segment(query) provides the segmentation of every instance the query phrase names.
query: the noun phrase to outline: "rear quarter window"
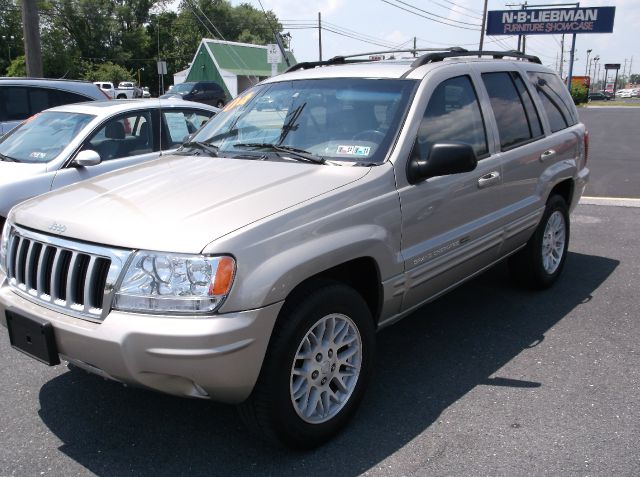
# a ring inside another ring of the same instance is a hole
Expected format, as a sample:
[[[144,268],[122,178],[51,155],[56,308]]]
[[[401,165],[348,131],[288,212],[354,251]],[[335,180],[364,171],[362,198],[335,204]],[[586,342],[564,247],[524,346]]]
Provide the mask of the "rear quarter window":
[[[547,116],[552,132],[556,132],[579,123],[573,101],[566,87],[558,77],[552,73],[536,72],[529,71],[527,75],[539,97],[543,106],[543,109]]]

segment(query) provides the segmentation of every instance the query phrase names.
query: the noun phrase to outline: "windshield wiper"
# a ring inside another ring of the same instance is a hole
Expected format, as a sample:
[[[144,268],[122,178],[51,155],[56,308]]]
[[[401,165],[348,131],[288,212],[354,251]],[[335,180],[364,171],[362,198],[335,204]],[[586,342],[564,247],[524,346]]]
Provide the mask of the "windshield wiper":
[[[0,154],[0,159],[9,162],[19,162],[18,160],[9,156],[5,155],[1,153]]]
[[[214,157],[218,157],[218,147],[212,145],[204,142],[198,141],[189,141],[184,143],[180,149],[181,152],[183,148],[190,148],[199,149],[206,152]]]
[[[291,154],[292,158],[306,162],[309,162],[317,164],[325,164],[326,160],[322,157],[316,155],[306,150],[290,146],[280,145],[269,143],[240,143],[232,145],[235,147],[244,148],[269,149],[278,152]]]

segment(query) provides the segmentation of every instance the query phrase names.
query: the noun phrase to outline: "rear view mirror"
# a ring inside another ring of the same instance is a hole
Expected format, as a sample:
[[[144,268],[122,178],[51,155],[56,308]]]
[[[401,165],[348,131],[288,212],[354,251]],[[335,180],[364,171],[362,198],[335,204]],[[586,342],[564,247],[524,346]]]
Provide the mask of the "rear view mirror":
[[[90,150],[84,150],[79,152],[74,161],[74,164],[81,167],[88,167],[97,165],[101,163],[101,157],[96,151],[88,149]]]
[[[477,167],[477,159],[472,147],[468,144],[454,143],[436,143],[432,145],[430,150],[427,155],[422,151],[419,141],[416,141],[412,155],[408,164],[407,173],[409,182],[413,184],[432,177],[448,175],[472,171]]]

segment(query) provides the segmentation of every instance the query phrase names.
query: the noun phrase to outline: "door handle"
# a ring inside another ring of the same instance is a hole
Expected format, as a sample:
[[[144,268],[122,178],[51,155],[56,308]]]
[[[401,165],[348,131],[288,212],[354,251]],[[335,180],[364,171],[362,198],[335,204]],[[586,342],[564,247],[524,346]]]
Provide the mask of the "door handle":
[[[478,179],[478,187],[483,188],[491,186],[496,184],[500,182],[500,174],[498,171],[494,171],[484,175]]]
[[[544,162],[545,160],[553,158],[556,154],[556,151],[552,149],[551,149],[542,153],[539,158],[541,162]]]

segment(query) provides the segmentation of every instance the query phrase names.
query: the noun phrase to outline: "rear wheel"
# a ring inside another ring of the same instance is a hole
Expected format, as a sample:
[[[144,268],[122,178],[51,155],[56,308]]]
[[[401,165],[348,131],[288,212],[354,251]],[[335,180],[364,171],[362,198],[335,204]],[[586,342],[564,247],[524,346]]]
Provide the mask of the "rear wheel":
[[[240,406],[241,417],[250,427],[269,438],[297,448],[310,448],[320,445],[341,429],[355,412],[363,396],[371,369],[375,337],[372,317],[362,297],[350,287],[334,282],[323,282],[320,288],[308,287],[286,302],[276,325],[259,379],[250,398]]]
[[[569,241],[570,229],[568,208],[564,199],[558,195],[554,195],[549,198],[541,222],[525,247],[510,258],[509,263],[511,272],[515,279],[532,288],[546,288],[551,286],[561,274],[566,258]]]

